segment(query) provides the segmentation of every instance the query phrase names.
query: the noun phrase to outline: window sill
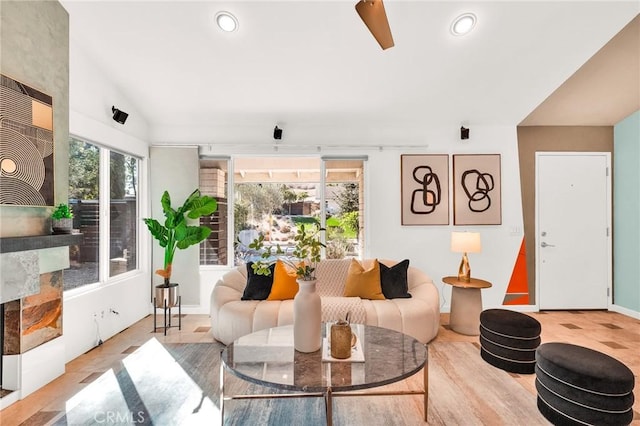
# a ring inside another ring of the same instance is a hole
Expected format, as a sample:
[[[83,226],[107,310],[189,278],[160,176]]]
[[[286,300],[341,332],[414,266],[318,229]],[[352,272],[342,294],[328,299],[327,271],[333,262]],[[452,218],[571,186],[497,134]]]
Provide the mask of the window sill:
[[[88,284],[80,287],[64,291],[63,296],[64,300],[70,300],[92,292],[94,292],[133,278],[144,275],[143,271],[139,269],[136,269],[107,279],[107,281]]]

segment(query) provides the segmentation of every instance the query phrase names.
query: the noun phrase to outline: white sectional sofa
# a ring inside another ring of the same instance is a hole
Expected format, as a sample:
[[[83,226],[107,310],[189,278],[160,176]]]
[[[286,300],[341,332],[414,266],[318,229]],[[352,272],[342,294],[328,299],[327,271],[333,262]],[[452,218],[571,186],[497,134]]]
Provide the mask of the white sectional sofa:
[[[423,343],[427,343],[437,335],[439,324],[439,294],[431,278],[421,271],[409,266],[407,272],[408,291],[412,297],[380,300],[371,300],[343,296],[345,282],[348,274],[350,259],[324,260],[319,263],[316,272],[317,290],[322,299],[323,321],[333,321],[345,317],[346,313],[350,312],[352,322],[388,328],[410,335]],[[242,265],[225,274],[215,285],[211,295],[211,330],[214,337],[224,344],[229,344],[239,337],[259,330],[293,323],[293,300],[241,300],[247,281],[247,265]],[[374,260],[362,260],[362,265],[367,269],[373,264]],[[384,265],[393,266],[398,262],[387,260],[380,260]]]

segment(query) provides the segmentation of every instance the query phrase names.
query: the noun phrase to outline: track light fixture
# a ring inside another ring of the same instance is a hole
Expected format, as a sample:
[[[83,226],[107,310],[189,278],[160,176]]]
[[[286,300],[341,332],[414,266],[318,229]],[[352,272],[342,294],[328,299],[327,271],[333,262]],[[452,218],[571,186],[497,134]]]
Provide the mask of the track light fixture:
[[[113,117],[114,118],[112,119],[121,124],[125,124],[126,121],[128,117],[128,113],[122,111],[112,106]]]
[[[460,136],[461,140],[465,140],[469,139],[469,128],[465,128],[464,126],[461,126],[460,131]]]
[[[279,140],[282,139],[282,134],[283,130],[281,129],[276,125],[274,129],[273,136],[275,140]]]

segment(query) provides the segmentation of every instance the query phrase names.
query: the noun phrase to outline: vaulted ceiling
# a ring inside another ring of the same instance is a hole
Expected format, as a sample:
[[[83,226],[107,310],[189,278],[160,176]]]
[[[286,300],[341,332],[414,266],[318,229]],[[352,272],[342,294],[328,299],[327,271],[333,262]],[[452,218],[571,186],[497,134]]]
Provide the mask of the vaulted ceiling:
[[[129,103],[144,116],[152,143],[228,143],[269,139],[275,123],[284,128],[286,137],[314,143],[387,140],[393,129],[414,129],[403,133],[404,142],[419,141],[421,130],[430,126],[489,125],[518,125],[637,15],[640,10],[638,1],[494,1],[385,1],[385,6],[396,46],[383,52],[354,11],[355,0],[319,1],[93,1],[61,0],[70,15],[71,55],[84,55],[113,80]],[[463,12],[473,12],[479,20],[473,32],[460,38],[448,32],[453,19]],[[233,13],[239,21],[238,31],[225,34],[215,26],[214,15],[222,9]],[[524,123],[536,124],[546,121],[532,115]],[[575,99],[561,108],[571,110],[580,99]],[[629,38],[637,43],[637,28]]]

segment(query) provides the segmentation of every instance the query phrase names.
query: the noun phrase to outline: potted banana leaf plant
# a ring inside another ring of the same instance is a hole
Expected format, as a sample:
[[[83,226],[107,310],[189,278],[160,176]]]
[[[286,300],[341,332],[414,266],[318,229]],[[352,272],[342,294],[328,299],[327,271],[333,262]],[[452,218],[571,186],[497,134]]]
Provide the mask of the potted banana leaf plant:
[[[164,260],[163,269],[158,269],[155,273],[163,278],[163,284],[156,285],[156,307],[164,307],[164,301],[167,300],[167,307],[175,306],[178,300],[177,283],[171,283],[172,265],[176,249],[185,249],[193,245],[198,244],[207,238],[211,233],[211,229],[204,226],[188,225],[187,219],[196,219],[210,215],[217,210],[217,202],[213,197],[202,195],[197,188],[185,200],[181,207],[174,209],[171,205],[171,199],[168,191],[164,191],[161,200],[162,207],[165,218],[164,225],[152,218],[144,218],[143,220],[152,235],[159,243],[160,247],[164,248]]]

